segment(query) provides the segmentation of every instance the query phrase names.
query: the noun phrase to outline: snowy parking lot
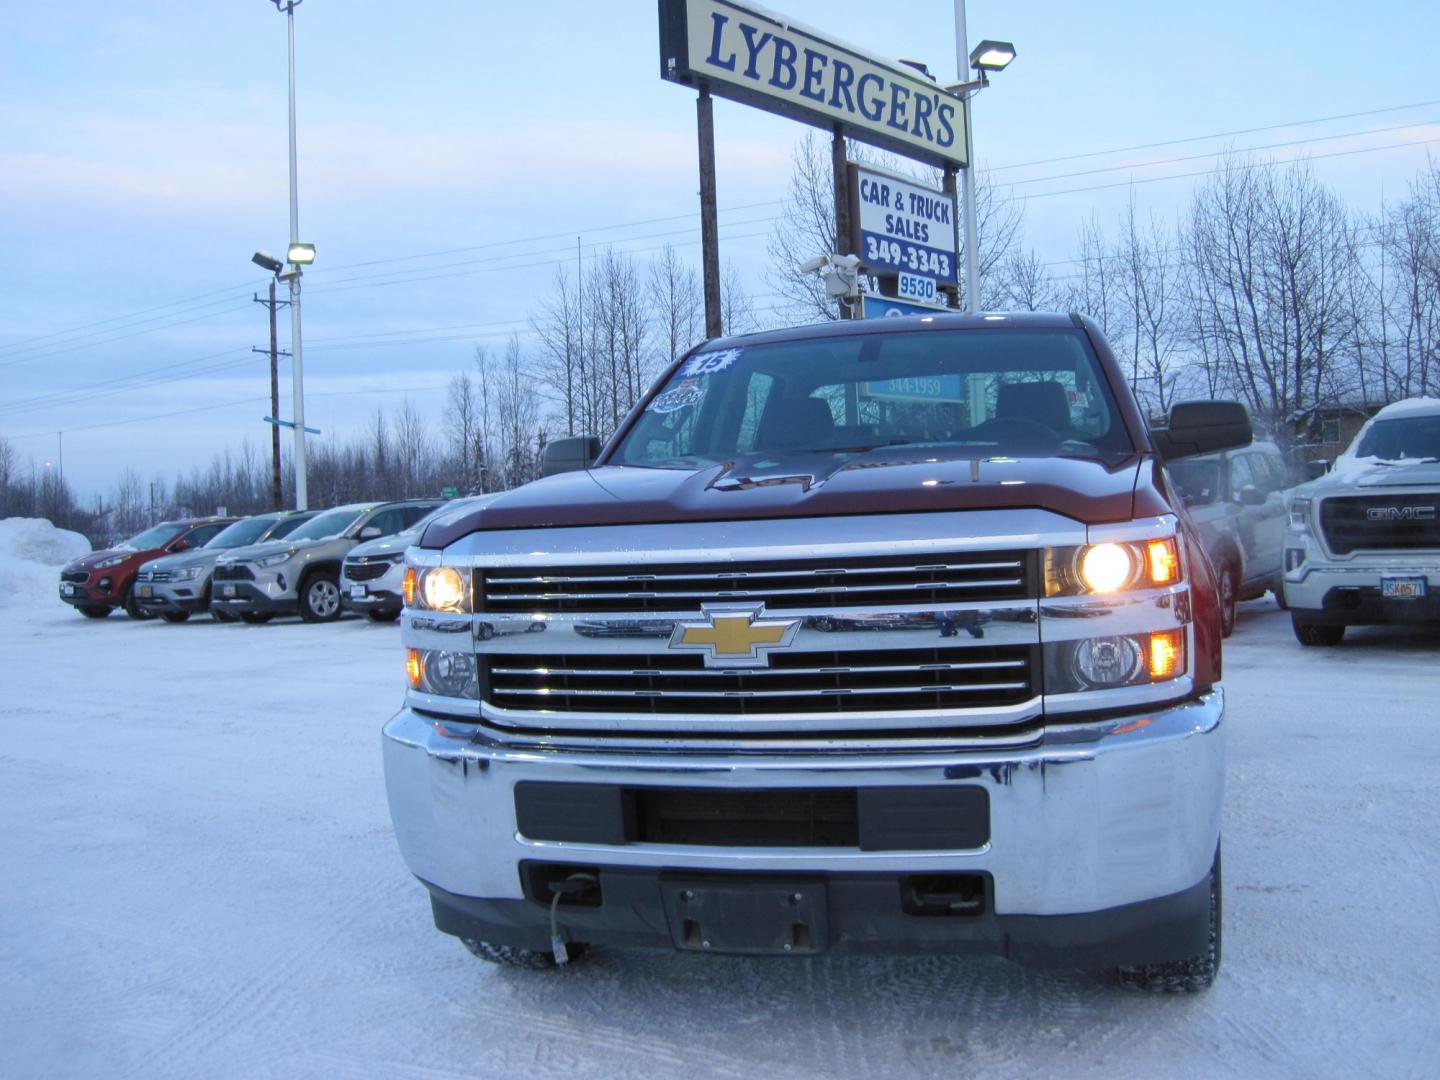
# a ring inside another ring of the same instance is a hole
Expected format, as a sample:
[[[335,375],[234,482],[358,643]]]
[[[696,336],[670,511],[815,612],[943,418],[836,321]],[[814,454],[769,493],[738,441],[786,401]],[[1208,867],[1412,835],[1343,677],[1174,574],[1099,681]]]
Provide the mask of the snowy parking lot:
[[[1200,997],[1154,998],[1124,992],[1091,973],[1028,971],[999,960],[825,957],[806,960],[747,960],[598,950],[569,970],[541,974],[489,968],[432,928],[424,890],[406,874],[392,838],[381,772],[379,726],[401,699],[398,630],[351,619],[336,625],[90,622],[51,598],[0,608],[3,740],[0,744],[0,1048],[0,1075],[22,1077],[359,1077],[716,1075],[1431,1076],[1439,1074],[1440,776],[1440,632],[1353,630],[1339,649],[1301,649],[1271,599],[1246,603],[1225,654],[1230,756],[1224,839],[1225,964],[1216,987]]]

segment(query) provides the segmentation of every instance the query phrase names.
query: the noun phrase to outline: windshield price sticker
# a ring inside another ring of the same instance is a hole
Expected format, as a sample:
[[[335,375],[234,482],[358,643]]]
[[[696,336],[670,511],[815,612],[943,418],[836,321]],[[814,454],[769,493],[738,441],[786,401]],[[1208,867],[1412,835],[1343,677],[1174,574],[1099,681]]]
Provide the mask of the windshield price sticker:
[[[899,275],[897,295],[901,298],[934,304],[941,303],[935,279],[902,271]]]
[[[743,350],[735,348],[699,354],[688,360],[680,372],[682,376],[692,377],[720,372],[731,366],[739,357]]]
[[[937,283],[957,283],[955,199],[938,190],[852,164],[850,175],[856,247],[868,272],[884,275],[907,273],[936,279]]]
[[[650,403],[647,410],[661,414],[668,413],[698,404],[704,398],[704,391],[693,378],[687,378],[677,387],[665,391],[655,397]]]

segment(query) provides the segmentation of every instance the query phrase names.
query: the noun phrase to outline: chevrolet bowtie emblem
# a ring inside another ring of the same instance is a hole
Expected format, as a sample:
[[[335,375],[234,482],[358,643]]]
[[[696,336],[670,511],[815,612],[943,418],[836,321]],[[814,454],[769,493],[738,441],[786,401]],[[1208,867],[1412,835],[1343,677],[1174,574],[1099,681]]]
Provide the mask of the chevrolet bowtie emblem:
[[[702,605],[703,622],[676,622],[669,644],[670,649],[702,651],[706,667],[768,667],[768,651],[789,646],[802,620],[763,619],[763,604],[745,606]]]

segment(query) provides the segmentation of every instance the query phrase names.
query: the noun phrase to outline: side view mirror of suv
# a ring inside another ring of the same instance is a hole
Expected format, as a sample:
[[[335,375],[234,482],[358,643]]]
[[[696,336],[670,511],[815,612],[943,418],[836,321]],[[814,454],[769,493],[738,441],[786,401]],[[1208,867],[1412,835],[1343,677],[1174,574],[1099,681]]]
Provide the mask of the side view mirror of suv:
[[[185,551],[190,549],[192,545],[190,541],[185,539],[179,539],[170,545],[168,550],[176,553]]]
[[[1257,506],[1264,505],[1267,500],[1266,494],[1262,492],[1253,484],[1247,484],[1242,487],[1237,494],[1237,501],[1244,506]]]
[[[382,531],[378,526],[368,525],[361,528],[358,534],[358,539],[364,541],[378,538],[383,535]]]
[[[1323,459],[1317,459],[1306,462],[1304,470],[1307,479],[1311,480],[1318,479],[1328,473],[1332,465]]]
[[[601,450],[600,440],[593,436],[576,436],[552,441],[545,448],[541,466],[541,477],[548,476],[563,472],[588,469]]]

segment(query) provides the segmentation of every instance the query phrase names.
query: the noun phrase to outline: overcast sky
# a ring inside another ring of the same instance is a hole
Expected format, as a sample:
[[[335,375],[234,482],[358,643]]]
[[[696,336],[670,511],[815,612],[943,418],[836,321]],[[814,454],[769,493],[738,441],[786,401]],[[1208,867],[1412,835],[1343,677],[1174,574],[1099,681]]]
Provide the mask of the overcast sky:
[[[556,264],[610,245],[648,259],[665,242],[698,262],[694,93],[661,80],[653,0],[508,5],[459,1],[307,0],[296,10],[301,232],[320,252],[303,294],[308,422],[342,438],[406,395],[439,423],[443,384],[480,343],[501,348],[512,331],[528,341],[528,317],[552,282]],[[171,475],[247,438],[261,451],[268,445],[268,364],[248,350],[266,341],[266,311],[250,300],[267,276],[248,261],[256,247],[281,252],[288,235],[285,21],[267,0],[70,0],[7,6],[0,63],[0,432],[41,467],[63,447],[65,474],[84,499],[109,490],[121,465]],[[971,0],[970,37],[1014,40],[1019,57],[975,102],[975,158],[1009,197],[1024,199],[1025,240],[1063,276],[1079,224],[1093,213],[1110,226],[1132,193],[1142,213],[1181,213],[1198,179],[1225,147],[1312,158],[1318,176],[1366,213],[1397,197],[1440,146],[1440,5],[1431,0],[1164,3]],[[762,278],[765,244],[802,126],[720,100],[715,105],[723,257],[740,268],[759,311],[774,303]],[[956,74],[951,0],[773,0],[770,7],[885,57],[922,57],[944,81]],[[288,366],[282,368],[282,414],[289,417]]]

